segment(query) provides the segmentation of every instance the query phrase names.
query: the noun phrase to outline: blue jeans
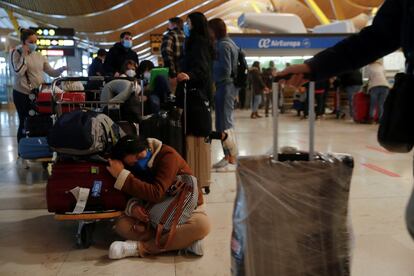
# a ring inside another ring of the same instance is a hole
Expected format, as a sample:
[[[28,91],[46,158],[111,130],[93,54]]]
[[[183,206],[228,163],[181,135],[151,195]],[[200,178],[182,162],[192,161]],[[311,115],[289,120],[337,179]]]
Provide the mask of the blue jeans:
[[[351,118],[354,118],[353,102],[353,98],[355,94],[361,90],[361,85],[354,85],[350,86],[344,87],[344,89],[347,95],[349,104],[349,114]]]
[[[376,107],[378,111],[378,118],[379,120],[382,116],[383,112],[383,107],[384,103],[389,91],[389,88],[384,86],[376,86],[378,87],[373,87],[369,90],[370,98],[370,112],[369,110],[370,119],[374,119],[375,111]]]
[[[257,112],[260,104],[261,104],[262,99],[262,95],[258,94],[259,95],[253,95],[255,96],[251,99],[253,100],[252,105],[252,112]]]
[[[227,84],[218,85],[215,96],[215,115],[216,113],[215,122],[216,132],[223,132],[228,129],[234,128],[234,119],[233,115],[235,99],[236,99],[238,91],[232,82]]]
[[[115,79],[117,80],[113,80],[108,83],[103,87],[102,92],[100,98],[101,101],[110,102],[115,102],[117,101],[124,102],[129,99],[133,91],[133,84],[131,81],[119,79]]]

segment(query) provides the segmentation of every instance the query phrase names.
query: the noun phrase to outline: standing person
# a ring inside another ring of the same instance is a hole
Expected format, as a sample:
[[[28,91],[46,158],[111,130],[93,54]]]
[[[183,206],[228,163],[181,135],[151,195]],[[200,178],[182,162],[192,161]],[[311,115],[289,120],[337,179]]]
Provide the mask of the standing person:
[[[273,95],[272,90],[273,78],[276,73],[276,69],[270,64],[270,67],[264,70],[263,75],[263,79],[267,89],[267,93],[264,93],[265,103],[265,116],[267,117],[269,116],[269,112],[270,106],[272,103],[272,99]],[[270,63],[273,63],[272,60]]]
[[[25,120],[32,106],[29,94],[34,93],[44,81],[43,77],[43,73],[47,73],[50,77],[57,77],[68,68],[65,66],[57,69],[53,69],[48,62],[46,58],[36,51],[37,45],[37,37],[35,31],[28,29],[20,29],[20,37],[21,45],[20,45],[11,51],[11,63],[15,78],[13,88],[13,99],[19,118],[19,125],[17,133],[17,141],[24,137],[23,129]]]
[[[91,65],[89,66],[88,71],[88,76],[102,76],[104,75],[103,68],[103,64],[105,60],[107,53],[105,49],[99,49],[97,53],[97,57],[94,58]]]
[[[350,119],[354,119],[354,112],[353,99],[355,94],[361,90],[363,83],[362,72],[358,69],[354,70],[352,70],[339,75],[338,77],[342,88],[345,92],[347,96],[349,107],[349,115]]]
[[[103,67],[105,75],[118,77],[122,72],[122,66],[126,60],[131,60],[135,61],[135,63],[139,64],[138,56],[136,52],[131,49],[133,44],[132,39],[132,34],[129,32],[123,32],[120,36],[120,42],[115,43],[110,49],[105,59]]]
[[[302,64],[289,67],[278,75],[283,76],[289,74],[293,74],[288,83],[295,86],[299,86],[307,81],[304,76],[309,73],[313,79],[325,79],[339,74],[343,72],[360,68],[402,47],[407,63],[407,72],[412,74],[414,67],[414,36],[412,30],[414,19],[412,12],[414,9],[414,1],[404,0],[385,0],[375,17],[371,26],[366,27],[359,33],[352,35],[334,46],[324,50]],[[414,240],[414,193],[412,193],[406,211],[406,220],[408,231]]]
[[[208,136],[211,132],[212,126],[210,110],[210,105],[212,97],[212,66],[214,54],[214,49],[208,28],[206,16],[199,12],[189,14],[183,27],[186,37],[185,48],[181,66],[182,71],[177,76],[178,85],[177,88],[177,101],[183,106],[184,85],[186,85],[187,97],[184,125],[186,129],[186,160],[192,169],[201,186],[208,187],[210,183],[211,167],[211,151],[210,144],[204,142],[204,138]]]
[[[221,141],[224,154],[224,158],[212,166],[219,171],[235,171],[238,152],[235,140],[234,125],[234,108],[238,90],[234,84],[234,80],[237,74],[238,53],[239,49],[227,34],[227,28],[225,23],[221,18],[216,18],[209,21],[209,27],[216,41],[216,57],[213,66],[213,75],[216,89],[215,98],[215,127]]]
[[[164,63],[164,67],[169,68],[169,74],[170,80],[174,89],[176,85],[176,77],[180,70],[179,62],[182,56],[183,52],[183,48],[185,37],[183,30],[183,21],[180,17],[169,18],[168,27],[168,32],[164,35],[161,46],[161,52]]]
[[[253,119],[259,118],[263,117],[258,114],[259,105],[261,104],[262,100],[262,96],[263,92],[269,92],[263,80],[260,70],[260,63],[259,61],[255,61],[252,66],[249,72],[249,76],[250,82],[252,89],[252,112],[250,117]]]
[[[385,74],[385,70],[381,60],[377,60],[367,66],[367,73],[369,81],[368,84],[368,89],[370,97],[370,101],[369,122],[375,122],[375,111],[377,108],[378,120],[382,117],[383,111],[383,107],[384,103],[389,91],[390,86]]]

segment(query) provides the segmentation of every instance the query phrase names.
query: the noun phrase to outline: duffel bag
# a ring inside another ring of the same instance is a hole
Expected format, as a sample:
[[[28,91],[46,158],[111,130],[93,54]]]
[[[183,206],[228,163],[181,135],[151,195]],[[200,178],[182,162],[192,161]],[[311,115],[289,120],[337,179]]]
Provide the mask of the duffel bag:
[[[90,155],[102,153],[108,153],[113,145],[115,145],[118,140],[125,135],[124,131],[110,119],[107,115],[85,110],[77,110],[63,114],[56,122],[52,129],[49,131],[48,138],[49,146],[57,152],[72,155]]]

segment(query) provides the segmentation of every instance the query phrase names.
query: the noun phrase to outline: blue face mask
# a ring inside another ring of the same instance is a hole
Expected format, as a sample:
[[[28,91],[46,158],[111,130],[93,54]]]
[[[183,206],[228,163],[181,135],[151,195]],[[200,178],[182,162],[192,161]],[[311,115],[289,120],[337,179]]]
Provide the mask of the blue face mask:
[[[132,46],[132,40],[124,40],[123,39],[122,44],[125,48],[131,48]]]
[[[190,35],[190,28],[188,24],[189,23],[184,23],[183,28],[184,35],[188,38]]]
[[[147,150],[147,152],[146,156],[142,159],[137,160],[135,164],[134,165],[134,169],[139,172],[146,171],[148,168],[148,163],[152,156],[152,152],[149,150]]]
[[[28,45],[30,52],[34,52],[37,48],[37,45],[34,43],[28,43]]]

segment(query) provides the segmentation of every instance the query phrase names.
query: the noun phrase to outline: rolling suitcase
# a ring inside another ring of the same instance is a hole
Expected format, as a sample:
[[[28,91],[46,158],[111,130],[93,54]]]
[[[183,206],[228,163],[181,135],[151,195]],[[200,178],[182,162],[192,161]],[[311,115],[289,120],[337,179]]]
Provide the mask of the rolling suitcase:
[[[28,138],[24,138],[20,139],[18,146],[18,148],[19,156],[24,159],[32,159],[47,158],[52,157],[53,153],[49,147],[46,137],[30,137]]]
[[[37,94],[36,100],[36,107],[38,113],[47,114],[53,114],[52,105],[52,92],[48,91],[44,91]],[[85,92],[60,92],[56,94],[56,100],[60,101],[73,102],[85,102],[86,99]],[[75,109],[79,109],[79,107],[75,107],[72,105],[62,105],[62,112],[65,113]]]
[[[180,112],[175,109],[168,112],[160,112],[160,113],[147,116],[140,122],[139,127],[140,135],[146,138],[155,138],[161,140],[163,143],[172,147],[182,156],[184,156],[184,152],[183,129],[181,123],[180,116]]]
[[[368,122],[369,118],[370,99],[369,95],[363,92],[359,92],[354,95],[353,100],[353,117],[354,121],[360,123],[364,123]]]
[[[314,124],[315,114],[313,108],[309,108],[310,136],[310,152],[291,150],[278,153],[278,110],[274,107],[274,129],[273,156],[266,155],[242,157],[238,159],[237,178],[237,193],[233,217],[233,229],[231,245],[232,263],[232,274],[253,276],[270,275],[297,276],[309,275],[328,276],[348,276],[350,272],[349,265],[349,237],[347,225],[348,200],[353,166],[353,159],[350,155],[314,153]],[[310,84],[309,106],[314,106],[314,83]],[[273,83],[273,90],[277,91],[279,84]],[[277,102],[277,93],[273,93],[275,102]]]
[[[62,213],[73,212],[79,200],[70,191],[76,187],[90,189],[87,193],[86,205],[84,211],[96,211],[119,210],[124,210],[128,199],[127,195],[120,191],[114,188],[115,178],[107,171],[105,163],[96,163],[77,161],[79,162],[59,162],[53,165],[52,173],[47,182],[46,191],[47,205],[49,212]]]

